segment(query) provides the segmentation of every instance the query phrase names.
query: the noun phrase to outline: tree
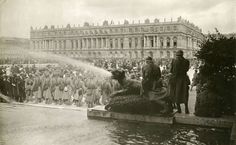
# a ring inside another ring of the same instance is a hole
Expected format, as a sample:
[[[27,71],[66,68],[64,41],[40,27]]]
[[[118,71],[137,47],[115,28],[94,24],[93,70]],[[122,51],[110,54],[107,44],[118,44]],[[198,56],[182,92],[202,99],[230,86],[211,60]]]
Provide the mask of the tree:
[[[200,67],[199,78],[199,82],[197,94],[197,99],[195,109],[195,114],[199,116],[211,116],[213,117],[220,116],[223,114],[232,114],[235,110],[234,106],[236,106],[235,99],[236,98],[235,94],[236,72],[236,38],[232,36],[233,37],[227,37],[219,33],[216,28],[216,34],[209,34],[206,40],[200,45],[201,49],[197,52],[196,57],[201,60],[202,64]]]

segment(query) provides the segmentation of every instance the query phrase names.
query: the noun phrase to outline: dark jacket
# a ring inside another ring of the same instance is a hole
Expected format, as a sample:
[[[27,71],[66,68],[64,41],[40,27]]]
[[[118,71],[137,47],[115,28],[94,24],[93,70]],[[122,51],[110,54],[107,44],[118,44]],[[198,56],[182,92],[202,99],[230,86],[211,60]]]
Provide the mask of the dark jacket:
[[[158,66],[153,63],[145,65],[142,69],[142,75],[143,79],[142,84],[144,92],[147,91],[149,91],[153,89],[153,87],[154,83],[158,81],[161,77],[161,72],[159,66]]]

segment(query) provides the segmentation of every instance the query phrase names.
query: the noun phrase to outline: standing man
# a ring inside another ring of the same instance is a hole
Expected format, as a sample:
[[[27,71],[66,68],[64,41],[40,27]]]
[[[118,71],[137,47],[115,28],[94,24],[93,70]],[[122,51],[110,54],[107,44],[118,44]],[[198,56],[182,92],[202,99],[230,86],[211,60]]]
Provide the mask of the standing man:
[[[159,66],[155,65],[152,59],[153,58],[149,56],[149,57],[146,58],[146,65],[143,66],[142,71],[142,79],[143,77],[142,84],[142,90],[141,94],[145,96],[148,96],[148,92],[155,89],[157,87],[156,85],[159,80],[161,77],[161,72]]]
[[[33,96],[32,92],[33,80],[32,74],[29,74],[27,78],[25,80],[25,90],[26,98],[26,102],[32,101],[32,94]]]
[[[187,72],[189,69],[189,61],[183,57],[183,52],[182,50],[178,50],[176,54],[176,58],[172,60],[171,65],[171,70],[170,68],[171,76],[169,81],[170,89],[170,96],[173,102],[177,104],[178,113],[181,113],[181,109],[180,104],[184,103],[185,105],[185,113],[188,114],[189,112],[188,106],[189,90],[190,81],[188,75],[187,76]]]

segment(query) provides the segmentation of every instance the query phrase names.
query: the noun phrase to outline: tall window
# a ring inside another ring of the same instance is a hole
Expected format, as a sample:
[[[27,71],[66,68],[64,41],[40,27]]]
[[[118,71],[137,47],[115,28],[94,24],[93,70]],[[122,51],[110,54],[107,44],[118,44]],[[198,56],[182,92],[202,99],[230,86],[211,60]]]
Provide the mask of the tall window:
[[[74,48],[74,44],[72,39],[71,41],[71,46],[72,50]]]
[[[106,48],[106,39],[103,39],[104,45]]]
[[[151,47],[154,47],[154,40],[155,39],[151,38],[150,37]]]
[[[78,48],[78,40],[74,40],[76,41],[76,48]]]
[[[175,36],[173,39],[173,46],[176,47],[177,47],[177,38]]]
[[[120,43],[122,50],[123,48],[123,39],[121,37],[120,41],[121,45]]]
[[[110,41],[110,48],[113,48],[113,43],[111,38]]]
[[[141,41],[141,47],[144,47],[144,38],[142,38]]]
[[[64,45],[64,49],[66,49],[66,40],[63,41],[64,44],[62,45]]]
[[[167,37],[167,45],[166,43],[167,47],[170,47],[170,39],[171,38]]]
[[[132,46],[132,40],[133,39],[129,38],[129,48],[133,47]]]
[[[138,44],[138,38],[135,38],[135,48],[137,48]]]

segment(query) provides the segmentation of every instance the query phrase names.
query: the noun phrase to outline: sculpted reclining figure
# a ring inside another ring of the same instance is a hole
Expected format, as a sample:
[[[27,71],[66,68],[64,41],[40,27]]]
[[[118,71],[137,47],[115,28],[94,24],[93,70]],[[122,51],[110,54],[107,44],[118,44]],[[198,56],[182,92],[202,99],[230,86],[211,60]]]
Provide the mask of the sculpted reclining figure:
[[[159,86],[154,89],[156,90],[151,91],[147,94],[140,95],[142,91],[142,84],[140,81],[132,79],[127,79],[123,70],[115,70],[113,71],[112,72],[112,79],[113,79],[117,80],[122,87],[124,89],[115,92],[110,96],[110,100],[108,104],[105,107],[105,109],[110,111],[127,113],[140,114],[167,114],[171,112],[170,108],[168,106],[168,100],[166,88],[162,87],[162,85],[156,85]],[[155,83],[160,84],[160,81]]]

